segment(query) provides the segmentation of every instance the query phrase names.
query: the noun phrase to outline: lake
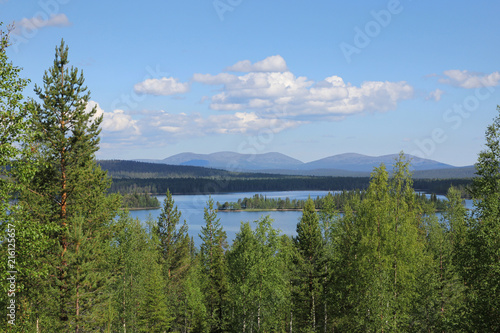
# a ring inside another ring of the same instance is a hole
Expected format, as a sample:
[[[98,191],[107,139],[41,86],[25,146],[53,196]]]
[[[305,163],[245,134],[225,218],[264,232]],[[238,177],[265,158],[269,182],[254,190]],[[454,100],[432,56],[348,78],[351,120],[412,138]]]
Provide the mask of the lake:
[[[225,232],[226,231],[229,243],[231,244],[240,228],[241,222],[254,221],[259,219],[263,216],[269,215],[274,221],[273,227],[282,231],[280,232],[290,235],[294,235],[296,231],[296,225],[302,214],[300,211],[280,211],[258,212],[240,211],[242,212],[219,212],[218,217]],[[194,237],[195,244],[199,246],[201,241],[198,235],[201,231],[201,227],[205,225],[203,208],[207,206],[209,195],[173,195],[174,201],[182,215],[180,221],[186,220],[189,230],[189,234]],[[329,191],[279,191],[275,192],[249,192],[214,194],[211,195],[214,201],[214,207],[218,200],[220,203],[229,202],[234,202],[241,198],[254,196],[256,194],[261,194],[271,198],[275,198],[306,199],[310,196],[315,199],[317,196],[324,197]],[[155,210],[140,210],[130,211],[131,216],[145,222],[150,214],[155,220],[162,210],[157,209]],[[156,196],[162,205],[166,196]]]
[[[282,233],[290,235],[296,235],[296,226],[302,215],[302,211],[276,211],[260,212],[243,211],[239,212],[219,212],[218,217],[222,226],[224,231],[226,231],[229,244],[233,241],[240,228],[241,222],[254,221],[259,219],[263,216],[269,215],[274,221],[273,225],[275,229],[280,229]],[[205,225],[203,208],[207,206],[209,195],[173,195],[174,201],[182,215],[181,218],[181,224],[185,219],[189,229],[189,233],[194,239],[195,244],[199,247],[202,244],[199,235],[201,231],[201,227]],[[277,191],[273,192],[247,192],[216,194],[211,195],[214,201],[214,207],[216,207],[216,203],[234,202],[245,197],[252,197],[256,194],[261,194],[267,196],[267,198],[279,198],[302,199],[321,197],[327,195],[328,191]],[[130,211],[130,216],[145,222],[150,215],[154,220],[158,217],[161,211],[159,208],[154,210],[138,210]],[[472,200],[466,200],[466,208],[472,208]],[[156,196],[162,205],[166,196]],[[445,196],[438,195],[438,199],[445,199]]]

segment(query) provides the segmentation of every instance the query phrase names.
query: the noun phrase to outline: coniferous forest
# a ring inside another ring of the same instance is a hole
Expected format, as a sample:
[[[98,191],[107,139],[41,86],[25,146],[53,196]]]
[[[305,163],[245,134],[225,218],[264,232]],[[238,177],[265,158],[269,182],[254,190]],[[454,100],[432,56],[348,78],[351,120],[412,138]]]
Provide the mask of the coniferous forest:
[[[295,237],[282,235],[269,217],[243,223],[235,239],[229,241],[218,218],[215,203],[209,199],[204,210],[205,225],[199,235],[191,235],[168,190],[159,218],[142,224],[120,209],[123,203],[121,195],[108,193],[112,181],[96,162],[102,118],[96,115],[96,109],[85,110],[91,94],[85,86],[83,74],[69,64],[68,49],[63,41],[57,48],[53,65],[46,71],[41,84],[35,86],[36,99],[23,98],[23,89],[29,84],[7,57],[8,33],[2,33],[0,55],[0,217],[1,225],[0,262],[2,278],[0,332],[418,332],[500,332],[500,113],[486,130],[486,144],[477,161],[477,176],[470,187],[475,209],[468,211],[463,205],[460,191],[452,187],[448,191],[441,218],[436,217],[434,201],[417,200],[408,162],[401,154],[390,177],[384,165],[374,169],[366,192],[354,192],[344,198],[341,214],[333,196],[325,197],[318,212],[312,199],[305,201]],[[193,237],[201,237],[201,247],[195,247]]]

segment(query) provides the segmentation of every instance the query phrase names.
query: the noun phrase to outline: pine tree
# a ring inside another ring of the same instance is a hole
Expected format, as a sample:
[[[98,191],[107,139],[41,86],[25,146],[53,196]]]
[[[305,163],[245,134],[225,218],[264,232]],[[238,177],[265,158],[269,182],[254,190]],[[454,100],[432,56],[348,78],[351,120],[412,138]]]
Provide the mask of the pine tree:
[[[33,102],[34,109],[31,114],[33,122],[32,130],[36,135],[36,154],[33,158],[40,166],[32,181],[26,182],[20,194],[20,203],[30,210],[31,218],[50,231],[47,236],[54,242],[50,251],[50,262],[55,268],[51,275],[55,277],[51,282],[53,295],[52,302],[58,305],[58,310],[51,313],[58,316],[51,321],[60,324],[59,330],[79,330],[89,325],[84,318],[92,318],[91,312],[95,309],[97,290],[102,287],[101,282],[106,281],[105,276],[87,275],[86,279],[92,279],[82,285],[77,282],[82,269],[89,271],[100,269],[97,250],[89,251],[81,245],[107,247],[111,238],[111,224],[119,203],[118,197],[106,195],[111,181],[95,162],[95,153],[98,149],[101,117],[96,117],[96,109],[86,110],[90,95],[85,87],[83,74],[78,75],[78,69],[68,66],[68,50],[63,41],[57,49],[53,67],[46,71],[43,80],[43,89],[35,85],[35,91],[42,103]]]

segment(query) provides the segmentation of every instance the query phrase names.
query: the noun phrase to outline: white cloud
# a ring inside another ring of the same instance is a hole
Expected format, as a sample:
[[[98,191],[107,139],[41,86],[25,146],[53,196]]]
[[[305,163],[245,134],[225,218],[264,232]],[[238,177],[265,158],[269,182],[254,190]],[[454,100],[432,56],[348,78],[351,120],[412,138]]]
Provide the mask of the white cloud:
[[[288,71],[287,65],[284,59],[279,55],[271,56],[265,59],[252,64],[251,61],[247,60],[240,61],[233,65],[225,69],[226,71],[241,72],[283,72]]]
[[[132,119],[133,118],[122,110],[115,110],[112,112],[106,112],[101,108],[97,102],[93,101],[89,101],[86,107],[86,111],[89,112],[92,108],[96,107],[96,112],[93,118],[96,118],[103,115],[103,120],[101,126],[104,131],[111,132],[127,131],[129,135],[138,135],[141,133],[137,125],[137,121]]]
[[[222,91],[210,97],[210,109],[224,111],[251,111],[264,114],[278,107],[287,106],[288,116],[324,116],[330,119],[340,116],[367,111],[385,111],[395,109],[399,101],[411,98],[413,94],[413,88],[405,82],[391,82],[371,81],[362,83],[359,87],[344,82],[342,78],[335,76],[328,77],[321,81],[315,82],[303,77],[297,77],[291,72],[250,72],[239,76],[225,73],[220,73],[215,75],[205,74],[195,74],[192,80],[200,83],[223,86]]]
[[[234,75],[226,73],[220,73],[216,75],[204,74],[195,73],[193,76],[193,81],[205,84],[213,85],[228,84],[232,83],[237,82],[238,78],[236,75]]]
[[[383,112],[397,108],[399,102],[412,97],[414,90],[407,82],[367,81],[357,86],[344,81],[341,77],[333,75],[318,81],[295,75],[286,69],[286,62],[279,56],[274,56],[253,64],[246,62],[240,62],[228,69],[235,71],[252,71],[237,74],[224,72],[213,74],[194,74],[191,81],[210,86],[220,86],[220,90],[210,96],[201,98],[201,103],[208,100],[210,109],[225,112],[212,114],[188,113],[174,113],[163,111],[143,110],[140,117],[135,120],[130,115],[118,109],[107,113],[101,110],[99,114],[104,114],[103,129],[109,133],[116,132],[115,138],[119,138],[120,142],[133,143],[147,142],[156,145],[191,137],[199,137],[220,134],[252,135],[270,131],[275,133],[313,121],[339,121],[350,115],[365,112]],[[189,83],[183,83],[172,77],[164,77],[160,79],[149,79],[135,85],[134,89],[137,93],[161,95],[169,95],[189,92]],[[127,131],[141,134],[131,139]]]
[[[16,29],[13,33],[19,33],[18,29],[22,28],[27,29],[37,29],[45,27],[56,26],[61,27],[66,26],[70,26],[71,24],[69,20],[66,15],[61,13],[62,14],[52,14],[49,18],[45,18],[40,15],[32,18],[24,18],[16,22],[15,25]]]
[[[134,84],[134,91],[141,94],[164,95],[164,96],[168,95],[181,94],[185,93],[189,91],[189,83],[182,83],[178,81],[178,79],[170,77],[164,77],[160,79],[148,79],[140,83]]]
[[[264,118],[253,112],[237,112],[233,114],[224,114],[210,115],[205,117],[198,113],[187,114],[183,113],[179,114],[174,114],[163,111],[152,112],[141,125],[151,129],[145,135],[164,137],[166,134],[171,138],[179,138],[208,135],[213,134],[253,134],[263,130],[277,133],[286,129],[296,127],[304,122],[299,121],[282,119],[275,117]],[[155,132],[154,128],[159,130]]]
[[[434,99],[436,101],[440,101],[441,97],[444,93],[444,91],[438,88],[434,91],[430,92],[428,96],[426,98],[427,100]]]
[[[500,80],[500,72],[494,72],[490,74],[484,74],[472,72],[465,70],[448,70],[443,72],[444,76],[439,79],[439,82],[452,85],[457,86],[464,88],[469,89],[484,87],[495,86],[499,84]]]

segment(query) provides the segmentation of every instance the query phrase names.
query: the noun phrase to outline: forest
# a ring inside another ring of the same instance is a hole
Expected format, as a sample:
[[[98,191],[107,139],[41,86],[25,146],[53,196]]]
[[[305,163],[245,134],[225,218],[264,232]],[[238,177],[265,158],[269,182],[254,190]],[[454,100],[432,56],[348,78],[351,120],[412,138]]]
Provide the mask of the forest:
[[[206,194],[240,192],[292,191],[317,190],[331,191],[354,190],[367,190],[370,181],[370,177],[332,177],[310,176],[284,176],[278,175],[274,177],[238,178],[179,177],[171,178],[147,178],[113,179],[110,189],[110,193],[124,193],[143,192],[158,194],[163,194],[168,190],[175,194]],[[445,195],[451,186],[460,190],[463,197],[470,197],[467,189],[472,183],[472,179],[414,179],[414,188],[419,191]]]
[[[96,108],[86,111],[90,95],[81,72],[69,65],[68,48],[63,42],[56,48],[54,64],[44,74],[41,86],[35,85],[36,99],[24,98],[23,91],[29,82],[7,57],[8,31],[1,34],[0,63],[0,247],[2,283],[0,306],[3,310],[0,330],[6,332],[386,332],[499,332],[500,325],[500,112],[486,130],[484,150],[477,157],[476,176],[468,187],[475,206],[472,211],[465,210],[460,190],[450,186],[441,219],[436,217],[434,200],[418,200],[408,161],[401,153],[390,176],[384,164],[375,168],[365,186],[352,186],[367,192],[352,192],[344,202],[341,215],[333,196],[326,196],[318,212],[312,199],[305,201],[294,237],[280,234],[269,217],[242,223],[235,240],[228,240],[212,198],[204,206],[204,224],[199,235],[191,235],[168,189],[156,188],[167,193],[160,216],[143,224],[121,209],[124,200],[120,194],[109,192],[113,182],[96,161],[102,117],[96,117]],[[194,237],[200,237],[201,247],[195,246]]]

